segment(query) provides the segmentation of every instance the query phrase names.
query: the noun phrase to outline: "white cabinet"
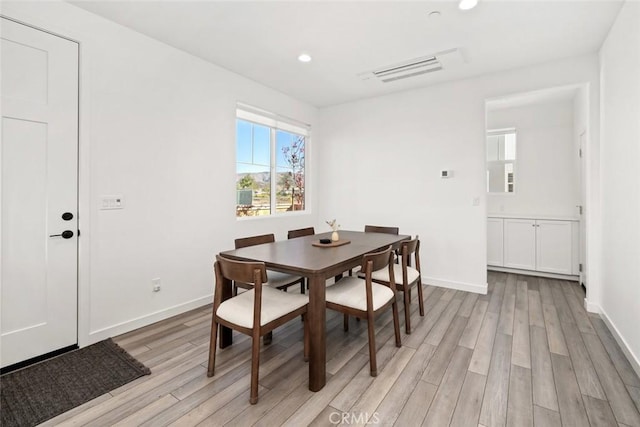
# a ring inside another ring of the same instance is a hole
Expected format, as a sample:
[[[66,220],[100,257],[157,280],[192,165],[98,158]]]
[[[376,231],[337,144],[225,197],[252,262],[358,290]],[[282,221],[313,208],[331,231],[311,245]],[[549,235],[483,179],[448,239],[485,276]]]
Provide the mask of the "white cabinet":
[[[503,218],[488,218],[487,225],[487,264],[493,266],[503,266],[504,262],[503,251]]]
[[[536,270],[536,221],[528,219],[504,219],[504,267],[530,270]]]
[[[560,221],[536,220],[536,270],[545,272],[570,275],[572,272],[572,223],[568,221]]]
[[[491,266],[566,275],[578,275],[579,235],[578,221],[570,220],[559,220],[524,218],[507,218],[489,217],[487,225],[487,264]]]

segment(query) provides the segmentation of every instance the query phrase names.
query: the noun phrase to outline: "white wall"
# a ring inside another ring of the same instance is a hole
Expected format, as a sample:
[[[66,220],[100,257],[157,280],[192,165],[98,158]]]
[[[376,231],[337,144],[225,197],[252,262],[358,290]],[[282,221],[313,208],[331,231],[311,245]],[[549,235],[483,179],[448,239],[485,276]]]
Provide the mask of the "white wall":
[[[640,373],[640,334],[638,330],[640,319],[640,171],[640,47],[640,3],[627,1],[621,10],[600,52],[601,62],[602,117],[601,138],[602,194],[603,290],[600,308],[605,319],[621,340],[635,363],[636,371]]]
[[[288,229],[317,224],[317,214],[309,213],[276,219],[237,221],[235,217],[235,103],[241,101],[315,125],[317,112],[315,108],[68,4],[60,2],[4,3],[2,13],[7,16],[76,40],[81,43],[80,124],[80,260],[79,309],[80,345],[84,345],[210,302],[213,289],[212,261],[215,253],[232,248],[234,238],[259,233],[275,232],[277,238],[284,239]],[[125,209],[118,211],[98,211],[99,195],[120,194],[124,195]],[[311,208],[315,203],[312,147],[309,157]],[[151,293],[151,278],[162,279],[162,292]]]
[[[589,84],[591,100],[598,104],[598,62],[596,56],[585,56],[425,88],[326,108],[320,111],[321,146],[317,147],[322,172],[319,184],[319,218],[337,218],[344,228],[361,229],[365,223],[400,226],[401,233],[420,235],[422,242],[423,275],[427,283],[481,292],[486,292],[486,222],[487,204],[485,170],[485,100],[523,92],[576,84]],[[454,178],[439,179],[440,169],[454,170]],[[590,123],[598,129],[598,109],[590,111]],[[598,151],[597,133],[590,141],[595,156]],[[479,198],[480,206],[473,206],[474,198]],[[597,198],[597,188],[590,197]],[[597,228],[597,220],[591,226]]]
[[[517,136],[516,148],[517,156],[514,176],[515,186],[515,194],[489,194],[487,201],[487,212],[494,213],[540,215],[553,215],[571,217],[576,217],[576,206],[579,202],[578,181],[579,172],[574,161],[577,156],[573,150],[573,99],[570,100],[541,102],[535,104],[510,108],[492,109],[487,112],[487,129],[516,128]]]

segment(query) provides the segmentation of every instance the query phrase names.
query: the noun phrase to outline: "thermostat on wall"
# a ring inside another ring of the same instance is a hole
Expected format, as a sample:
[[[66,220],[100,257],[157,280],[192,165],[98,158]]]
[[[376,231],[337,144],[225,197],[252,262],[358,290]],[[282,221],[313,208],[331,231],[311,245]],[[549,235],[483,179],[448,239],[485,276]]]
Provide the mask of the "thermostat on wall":
[[[441,178],[449,178],[453,177],[453,171],[451,170],[441,170],[440,175]]]

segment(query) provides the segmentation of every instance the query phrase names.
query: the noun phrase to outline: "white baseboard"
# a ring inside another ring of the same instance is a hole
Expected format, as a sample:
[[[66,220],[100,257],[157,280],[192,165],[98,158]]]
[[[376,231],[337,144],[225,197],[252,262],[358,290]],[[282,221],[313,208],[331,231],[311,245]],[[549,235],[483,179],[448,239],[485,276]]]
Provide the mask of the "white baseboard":
[[[493,266],[488,266],[486,270],[493,271],[502,272],[533,276],[564,280],[573,281],[579,281],[579,276],[543,272],[539,271],[525,270],[503,267]]]
[[[619,332],[614,324],[601,307],[598,307],[600,316],[608,328],[611,332],[613,336],[627,358],[636,374],[640,377],[640,358],[633,353],[626,341]]]
[[[591,302],[586,298],[584,298],[584,307],[587,312],[599,314],[601,313],[601,311],[600,307],[596,304]]]
[[[81,347],[92,344],[110,337],[116,336],[151,324],[202,306],[212,303],[213,299],[213,294],[203,297],[143,316],[101,329],[90,332],[87,343],[81,343]]]
[[[481,294],[487,294],[488,286],[486,283],[483,285],[466,283],[462,282],[458,282],[423,276],[422,280],[424,284],[436,286],[446,288],[465,291],[470,292]]]

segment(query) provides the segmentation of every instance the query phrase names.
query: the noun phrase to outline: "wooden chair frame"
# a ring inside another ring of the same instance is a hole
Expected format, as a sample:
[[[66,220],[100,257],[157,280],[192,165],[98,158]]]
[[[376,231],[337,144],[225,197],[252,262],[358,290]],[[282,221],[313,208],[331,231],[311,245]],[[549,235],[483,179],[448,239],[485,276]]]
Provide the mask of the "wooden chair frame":
[[[260,338],[278,327],[299,316],[303,316],[304,326],[304,359],[308,362],[309,350],[309,327],[306,319],[307,305],[286,314],[264,325],[260,325],[262,302],[262,284],[267,281],[267,273],[264,263],[254,263],[229,260],[217,255],[214,267],[216,280],[212,322],[207,377],[215,375],[215,362],[219,324],[228,327],[251,337],[252,341],[251,381],[250,398],[250,403],[255,404],[258,400],[259,361],[260,349]],[[225,278],[229,280],[238,281],[245,283],[253,283],[254,294],[253,321],[253,328],[247,328],[228,321],[217,316],[217,311],[221,304],[222,285]]]
[[[373,232],[389,234],[395,235],[399,235],[399,227],[380,226],[370,225],[365,225],[364,231],[367,232]]]
[[[417,235],[413,240],[402,242],[400,250],[400,261],[402,268],[402,283],[396,282],[396,288],[403,293],[403,297],[405,317],[405,332],[411,335],[410,314],[411,288],[417,285],[418,295],[418,299],[420,316],[424,316],[424,305],[422,283],[419,251],[420,241]],[[414,281],[409,283],[407,267],[412,267],[411,254],[414,254],[415,262],[415,269],[419,272],[418,276]],[[388,285],[388,282],[380,281],[374,279],[373,281],[377,283]]]
[[[273,233],[267,234],[234,239],[235,249],[236,249],[268,243],[272,243],[275,242],[275,237]],[[300,283],[301,293],[305,294],[305,281],[304,277],[278,287],[278,289],[287,291],[288,288],[299,283]],[[253,287],[242,282],[234,281],[233,284],[233,295],[237,295],[238,291],[238,288],[249,289]]]
[[[305,227],[307,228],[303,228],[294,230],[289,230],[288,233],[287,238],[290,239],[306,236],[313,235],[315,234],[315,230],[314,227]]]
[[[326,307],[344,314],[344,327],[346,332],[348,329],[348,316],[353,316],[359,319],[366,319],[367,321],[369,348],[370,370],[371,376],[377,376],[377,367],[375,337],[375,317],[391,305],[392,309],[394,326],[395,340],[396,347],[401,347],[401,341],[397,305],[395,296],[396,289],[392,264],[394,255],[391,251],[391,245],[384,251],[363,255],[362,269],[365,273],[366,303],[366,310],[361,310],[326,301]],[[389,269],[389,273],[391,280],[388,285],[394,293],[394,297],[376,310],[373,309],[372,281],[371,276],[372,272],[384,268],[385,264]]]

